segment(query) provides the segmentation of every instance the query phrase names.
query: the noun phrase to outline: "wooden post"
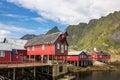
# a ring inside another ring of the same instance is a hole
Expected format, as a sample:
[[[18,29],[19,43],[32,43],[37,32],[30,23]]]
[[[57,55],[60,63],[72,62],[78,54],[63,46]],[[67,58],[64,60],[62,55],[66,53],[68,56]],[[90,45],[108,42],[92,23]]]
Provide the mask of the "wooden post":
[[[13,80],[15,80],[15,68],[13,68]]]
[[[8,79],[10,77],[10,73],[8,69]]]
[[[35,54],[34,57],[34,61],[36,61],[35,58]]]
[[[49,65],[49,54],[48,57],[48,62],[47,62]]]
[[[31,57],[29,54],[29,61]]]
[[[77,68],[79,65],[79,61],[77,61]]]
[[[75,65],[75,60],[74,62],[74,67]]]
[[[36,67],[34,67],[34,80],[36,80]]]
[[[58,56],[56,54],[56,63],[58,63]]]
[[[49,75],[50,70],[49,72],[49,66],[47,66],[48,70],[47,72]]]
[[[21,73],[23,77],[24,74],[24,69],[22,67]]]
[[[43,64],[43,55],[41,55],[41,60]]]
[[[83,66],[83,61],[81,61],[81,66]]]

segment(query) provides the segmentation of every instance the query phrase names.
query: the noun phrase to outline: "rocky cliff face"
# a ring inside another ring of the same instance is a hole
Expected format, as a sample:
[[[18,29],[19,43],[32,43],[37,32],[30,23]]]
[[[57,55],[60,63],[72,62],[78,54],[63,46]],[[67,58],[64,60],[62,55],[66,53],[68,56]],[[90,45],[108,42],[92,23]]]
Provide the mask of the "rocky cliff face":
[[[46,34],[51,34],[52,33],[59,32],[61,31],[57,28],[59,27],[54,26],[56,27],[54,27],[47,32]]]

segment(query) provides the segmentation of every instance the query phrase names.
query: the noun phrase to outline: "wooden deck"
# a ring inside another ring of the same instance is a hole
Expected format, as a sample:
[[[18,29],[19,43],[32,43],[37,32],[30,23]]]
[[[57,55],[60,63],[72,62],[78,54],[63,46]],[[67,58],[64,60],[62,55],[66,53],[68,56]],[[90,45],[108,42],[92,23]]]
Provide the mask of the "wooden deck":
[[[31,67],[44,66],[50,65],[52,64],[44,63],[36,62],[33,62],[29,63],[5,63],[7,64],[3,63],[5,64],[0,64],[0,69],[3,68],[14,68],[27,67]]]

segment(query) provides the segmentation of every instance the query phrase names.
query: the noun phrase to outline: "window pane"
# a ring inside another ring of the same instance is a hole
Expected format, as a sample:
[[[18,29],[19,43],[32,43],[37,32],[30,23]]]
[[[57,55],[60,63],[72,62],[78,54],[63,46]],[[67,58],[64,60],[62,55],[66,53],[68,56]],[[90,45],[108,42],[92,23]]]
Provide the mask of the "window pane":
[[[42,50],[45,50],[45,45],[42,45]]]
[[[34,46],[32,46],[32,51],[34,51]]]
[[[27,51],[30,51],[30,48],[28,46]]]
[[[61,53],[64,53],[64,45],[61,45]]]
[[[5,57],[5,51],[0,51],[0,57]]]
[[[67,50],[67,44],[65,47],[65,50]]]
[[[57,43],[57,49],[60,49],[60,45],[61,44]]]

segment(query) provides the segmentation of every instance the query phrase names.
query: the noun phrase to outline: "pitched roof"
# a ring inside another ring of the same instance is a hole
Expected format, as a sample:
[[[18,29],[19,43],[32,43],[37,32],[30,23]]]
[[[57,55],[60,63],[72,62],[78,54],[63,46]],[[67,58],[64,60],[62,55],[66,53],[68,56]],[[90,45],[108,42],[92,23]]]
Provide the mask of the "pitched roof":
[[[11,44],[7,43],[0,43],[0,50],[3,50],[12,51],[12,47]]]
[[[30,46],[42,44],[54,43],[62,33],[63,32],[58,32],[54,33],[46,35],[39,36],[32,39],[27,42],[25,46]]]
[[[89,56],[90,54],[88,52],[82,51],[75,51],[71,52],[68,52],[68,55],[79,55],[84,52],[85,54]]]
[[[8,43],[12,45],[12,49],[25,50],[25,48],[24,47],[27,42],[27,40],[18,39],[12,38],[5,38],[4,41],[6,43]]]

